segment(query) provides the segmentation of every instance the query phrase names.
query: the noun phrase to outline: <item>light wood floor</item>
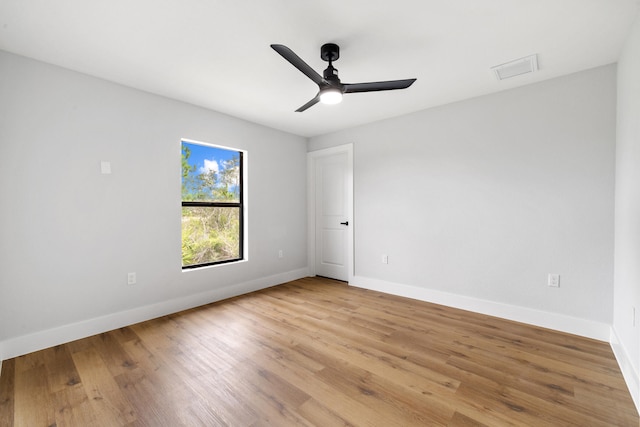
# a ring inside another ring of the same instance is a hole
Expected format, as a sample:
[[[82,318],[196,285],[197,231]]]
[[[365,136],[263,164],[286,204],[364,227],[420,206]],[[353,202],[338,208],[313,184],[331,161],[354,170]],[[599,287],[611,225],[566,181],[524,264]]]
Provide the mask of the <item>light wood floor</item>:
[[[328,279],[308,278],[240,297],[175,314],[4,361],[0,381],[0,426],[11,426],[279,426],[482,426],[522,425],[541,426],[638,426],[638,416],[608,344],[601,342],[408,299],[354,288]]]

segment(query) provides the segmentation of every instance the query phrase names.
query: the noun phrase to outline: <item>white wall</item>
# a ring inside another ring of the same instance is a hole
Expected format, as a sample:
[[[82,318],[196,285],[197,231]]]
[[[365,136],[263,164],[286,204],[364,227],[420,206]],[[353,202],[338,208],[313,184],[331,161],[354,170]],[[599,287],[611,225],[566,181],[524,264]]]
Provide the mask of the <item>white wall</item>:
[[[615,335],[612,344],[631,390],[636,406],[640,408],[640,284],[640,78],[640,18],[638,16],[621,55],[618,66],[618,84],[616,166],[615,242],[614,309],[613,327]],[[636,310],[636,325],[633,325],[633,310],[634,306]]]
[[[612,65],[510,90],[310,139],[309,151],[346,143],[354,143],[355,276],[353,284],[503,316],[607,340],[612,319],[613,277],[613,241],[616,68]],[[547,273],[561,274],[561,288],[547,288]],[[381,254],[389,255],[388,265],[381,263]]]
[[[134,322],[306,275],[306,139],[289,134],[14,55],[0,52],[0,359]],[[182,272],[180,246],[180,138],[202,141],[248,150],[248,262]],[[100,175],[100,161],[111,161],[112,175]],[[138,285],[127,285],[127,272],[137,272]],[[278,250],[283,249],[285,258],[277,259]]]

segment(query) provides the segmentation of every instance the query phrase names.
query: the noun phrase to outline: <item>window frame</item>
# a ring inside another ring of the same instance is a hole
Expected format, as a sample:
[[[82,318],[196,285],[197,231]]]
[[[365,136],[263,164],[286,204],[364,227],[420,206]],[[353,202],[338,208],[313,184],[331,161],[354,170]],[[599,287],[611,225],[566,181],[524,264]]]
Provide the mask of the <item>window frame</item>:
[[[238,249],[239,253],[237,258],[223,260],[191,265],[182,265],[182,271],[205,267],[245,261],[244,250],[245,223],[244,206],[244,151],[234,148],[198,142],[186,139],[181,139],[180,145],[182,153],[183,143],[221,149],[238,153],[239,157],[239,189],[238,202],[223,202],[201,201],[185,201],[181,199],[181,208],[186,207],[194,207],[213,208],[217,207],[228,208],[239,208],[239,245]],[[181,210],[181,218],[183,217]]]

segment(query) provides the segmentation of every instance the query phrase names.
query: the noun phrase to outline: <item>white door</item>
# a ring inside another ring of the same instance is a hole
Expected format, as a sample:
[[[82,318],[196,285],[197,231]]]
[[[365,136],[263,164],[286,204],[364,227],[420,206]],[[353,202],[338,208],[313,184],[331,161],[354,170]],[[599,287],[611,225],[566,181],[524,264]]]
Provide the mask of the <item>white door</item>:
[[[343,151],[341,152],[322,154],[314,156],[313,166],[314,180],[314,197],[312,201],[315,217],[315,261],[315,274],[348,282],[351,261],[350,240],[352,233],[351,205],[350,201],[351,193],[351,159],[350,152]]]

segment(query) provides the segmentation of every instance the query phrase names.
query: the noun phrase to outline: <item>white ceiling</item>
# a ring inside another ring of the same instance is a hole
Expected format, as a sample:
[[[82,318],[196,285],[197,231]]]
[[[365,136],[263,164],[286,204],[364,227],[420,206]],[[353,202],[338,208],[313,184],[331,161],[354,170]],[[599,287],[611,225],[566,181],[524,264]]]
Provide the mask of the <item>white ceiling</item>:
[[[511,88],[615,62],[639,8],[639,0],[350,0],[255,0],[0,0],[0,49],[33,58],[307,137],[326,133],[467,98]],[[342,103],[333,107],[319,104],[300,114],[293,111],[315,96],[318,87],[269,47],[273,43],[285,44],[321,74],[327,64],[318,57],[321,44],[335,42],[341,47],[341,58],[334,63],[344,83],[413,78],[418,79],[410,89],[346,95]],[[490,67],[537,52],[540,71],[498,83]]]

